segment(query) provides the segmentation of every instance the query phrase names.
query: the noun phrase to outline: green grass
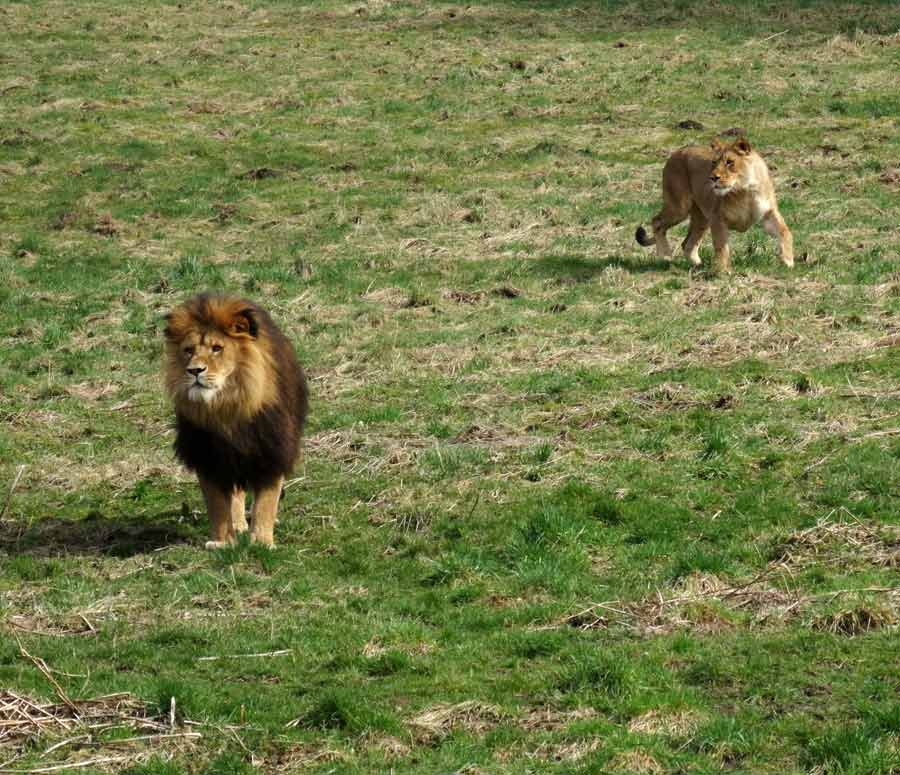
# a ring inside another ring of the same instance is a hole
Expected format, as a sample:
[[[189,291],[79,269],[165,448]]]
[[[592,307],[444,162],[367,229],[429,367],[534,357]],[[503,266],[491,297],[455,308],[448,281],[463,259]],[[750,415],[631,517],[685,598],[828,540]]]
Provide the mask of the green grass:
[[[73,702],[125,691],[166,733],[203,735],[120,742],[149,732],[118,725],[54,748],[80,731],[46,727],[43,736],[0,734],[0,768],[24,770],[103,759],[76,771],[143,775],[251,773],[758,773],[886,775],[900,772],[898,498],[900,483],[896,334],[900,327],[897,74],[900,15],[895,3],[649,2],[234,1],[196,3],[27,0],[1,6],[0,241],[0,687],[48,703],[60,698],[30,655],[41,658]],[[283,498],[274,552],[242,542],[226,551],[202,551],[207,525],[197,484],[173,461],[171,411],[161,389],[162,315],[189,294],[211,287],[262,300],[292,339],[311,376],[312,406],[305,456]],[[804,262],[785,270],[761,228],[732,237],[733,277],[659,261],[632,237],[655,214],[666,153],[741,126],[772,165],[782,209]]]

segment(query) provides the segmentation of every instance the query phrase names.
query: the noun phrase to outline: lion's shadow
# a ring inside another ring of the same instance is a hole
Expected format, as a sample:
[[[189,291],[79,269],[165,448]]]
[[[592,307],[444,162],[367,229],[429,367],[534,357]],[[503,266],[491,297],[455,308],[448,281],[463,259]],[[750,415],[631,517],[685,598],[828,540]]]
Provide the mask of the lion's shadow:
[[[637,274],[666,271],[672,268],[672,263],[655,257],[649,258],[614,257],[601,259],[594,259],[573,255],[548,255],[533,262],[534,271],[549,277],[576,282],[587,282],[608,269],[619,269],[630,274]]]
[[[83,519],[75,520],[47,517],[29,525],[11,521],[0,522],[0,555],[16,556],[23,555],[42,557],[65,556],[107,556],[125,558],[158,550],[174,545],[197,541],[199,527],[184,521],[183,513],[170,511],[151,517],[106,517],[96,511]]]

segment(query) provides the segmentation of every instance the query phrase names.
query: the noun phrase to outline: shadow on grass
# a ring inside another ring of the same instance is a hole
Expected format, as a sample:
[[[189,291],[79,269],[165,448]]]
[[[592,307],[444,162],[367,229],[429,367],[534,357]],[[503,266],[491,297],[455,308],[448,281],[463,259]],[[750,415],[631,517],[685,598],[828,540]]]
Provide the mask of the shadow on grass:
[[[617,257],[597,260],[571,255],[551,255],[536,260],[532,265],[536,272],[552,277],[573,279],[580,282],[587,282],[608,268],[615,267],[634,274],[665,271],[677,265],[677,261],[673,263],[653,257],[643,258]]]
[[[876,0],[863,4],[837,0],[723,0],[715,5],[694,3],[689,0],[662,2],[657,0],[521,0],[470,0],[465,6],[484,6],[491,9],[505,5],[523,11],[523,26],[527,28],[534,20],[527,14],[558,12],[561,19],[575,19],[583,29],[598,29],[608,34],[625,33],[638,33],[651,29],[670,29],[674,26],[688,26],[703,29],[721,29],[735,38],[754,38],[772,33],[787,32],[854,35],[857,30],[872,34],[894,34],[899,10],[894,0]],[[441,0],[449,6],[448,17],[458,23],[466,18],[465,14],[460,14],[455,0]]]
[[[107,518],[96,512],[81,520],[71,520],[49,517],[29,525],[21,525],[11,521],[0,522],[0,557],[26,555],[47,557],[68,555],[107,556],[124,558],[157,550],[168,546],[197,541],[196,531],[189,526],[179,522],[180,512],[166,512],[154,518]]]

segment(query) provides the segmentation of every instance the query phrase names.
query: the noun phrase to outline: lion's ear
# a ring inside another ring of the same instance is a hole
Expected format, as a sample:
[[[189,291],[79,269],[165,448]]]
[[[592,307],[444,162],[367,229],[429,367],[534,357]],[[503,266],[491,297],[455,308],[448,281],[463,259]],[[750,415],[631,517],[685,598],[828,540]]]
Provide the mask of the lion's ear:
[[[725,149],[725,145],[721,141],[719,138],[713,138],[710,144],[712,150],[717,153],[721,153]]]
[[[233,337],[256,338],[258,334],[258,324],[256,319],[254,310],[248,307],[241,310],[236,314],[228,331],[228,334]]]
[[[166,339],[172,342],[176,342],[182,338],[184,334],[184,323],[183,316],[180,309],[176,309],[166,314],[161,320],[165,325],[163,333]]]
[[[741,137],[734,143],[733,147],[736,152],[742,155],[748,155],[752,149],[749,142],[746,137]]]

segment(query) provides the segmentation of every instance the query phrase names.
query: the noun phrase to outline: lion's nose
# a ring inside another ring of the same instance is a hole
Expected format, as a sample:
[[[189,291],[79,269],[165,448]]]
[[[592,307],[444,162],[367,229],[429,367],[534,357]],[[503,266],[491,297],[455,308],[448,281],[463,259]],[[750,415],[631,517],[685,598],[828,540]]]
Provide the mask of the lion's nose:
[[[187,368],[187,372],[195,376],[198,376],[206,370],[206,366],[201,366],[199,367],[193,367]]]

